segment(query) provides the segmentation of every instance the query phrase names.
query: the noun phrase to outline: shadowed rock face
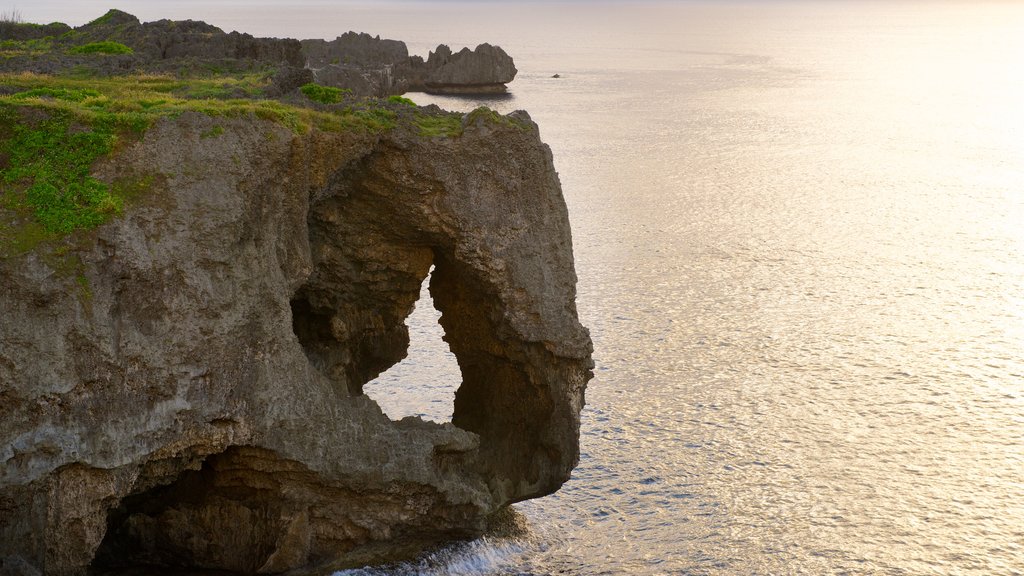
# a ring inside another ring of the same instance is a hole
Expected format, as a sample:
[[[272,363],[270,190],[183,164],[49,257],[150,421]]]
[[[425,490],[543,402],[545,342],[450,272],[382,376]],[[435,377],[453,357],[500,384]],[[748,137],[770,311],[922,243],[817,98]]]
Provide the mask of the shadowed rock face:
[[[442,45],[430,53],[424,67],[423,74],[418,80],[423,91],[434,93],[452,93],[456,94],[481,93],[504,93],[506,89],[505,85],[513,80],[517,72],[511,57],[500,48],[484,43],[471,52],[467,47],[453,54],[448,46]]]
[[[404,42],[348,32],[332,41],[316,40],[302,40],[302,47],[308,63],[319,83],[349,89],[358,95],[384,96],[412,91],[458,94],[501,94],[507,91],[506,84],[513,80],[517,72],[511,57],[499,47],[483,44],[472,50],[465,48],[454,54],[447,45],[441,45],[424,60],[418,56],[409,56]]]
[[[134,16],[118,10],[110,10],[106,15],[75,30],[74,43],[79,44],[96,41],[113,40],[129,46],[135,51],[137,60],[143,62],[185,58],[207,61],[228,61],[232,60],[253,61],[274,65],[304,66],[304,59],[301,43],[292,39],[258,38],[237,32],[225,33],[222,29],[204,22],[190,20],[178,21],[164,20],[142,23]]]
[[[350,31],[329,42],[325,40],[302,40],[302,47],[309,66],[319,68],[328,65],[346,65],[360,67],[377,67],[383,65],[393,65],[405,61],[409,56],[405,42],[383,39],[364,33],[358,33]]]
[[[524,112],[503,123],[476,117],[458,138],[424,138],[400,128],[383,135],[356,133],[294,135],[276,124],[254,119],[216,119],[224,133],[207,139],[215,119],[188,113],[160,123],[95,170],[101,179],[150,176],[154,188],[123,216],[93,231],[79,250],[80,277],[64,274],[34,254],[0,261],[0,556],[4,566],[70,576],[94,568],[146,565],[269,573],[348,566],[409,555],[430,542],[479,533],[489,515],[510,502],[551,493],[563,483],[578,460],[579,415],[590,370],[591,341],[575,315],[575,277],[567,215],[549,150]],[[389,420],[361,390],[364,383],[404,357],[409,341],[404,322],[432,265],[431,290],[449,344],[463,371],[452,424]]]

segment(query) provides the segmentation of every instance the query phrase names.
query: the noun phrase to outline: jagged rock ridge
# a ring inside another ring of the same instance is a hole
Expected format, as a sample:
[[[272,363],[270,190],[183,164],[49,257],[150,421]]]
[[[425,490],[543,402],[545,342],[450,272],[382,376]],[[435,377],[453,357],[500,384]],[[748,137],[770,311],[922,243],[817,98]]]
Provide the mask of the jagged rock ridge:
[[[454,54],[447,45],[442,45],[430,53],[416,84],[426,92],[466,94],[483,93],[505,93],[505,84],[513,80],[517,72],[511,57],[499,47],[484,43],[472,51],[465,47]]]
[[[371,95],[385,95],[416,91],[450,94],[503,94],[517,73],[512,58],[499,47],[482,44],[471,50],[465,48],[454,54],[448,46],[442,44],[430,53],[426,62],[420,56],[409,56],[404,42],[349,32],[332,41],[318,40],[303,40],[302,44],[308,66],[313,70],[318,82],[351,89],[360,94]]]
[[[134,52],[100,58],[55,52],[29,55],[6,55],[0,62],[0,71],[30,70],[43,73],[55,73],[76,69],[107,75],[138,71],[179,73],[183,70],[203,70],[246,71],[271,68],[277,72],[271,96],[287,93],[299,79],[350,90],[357,96],[388,96],[413,91],[459,94],[504,94],[517,72],[511,57],[499,47],[486,44],[454,53],[445,45],[438,46],[425,61],[420,56],[410,56],[404,42],[384,39],[363,33],[348,32],[331,41],[260,38],[236,32],[227,33],[213,25],[194,20],[177,21],[165,20],[143,23],[133,15],[116,9],[89,23],[74,29],[58,23],[45,26],[0,23],[0,40],[20,40],[49,38],[59,47],[73,47],[92,42],[115,41],[131,48]]]

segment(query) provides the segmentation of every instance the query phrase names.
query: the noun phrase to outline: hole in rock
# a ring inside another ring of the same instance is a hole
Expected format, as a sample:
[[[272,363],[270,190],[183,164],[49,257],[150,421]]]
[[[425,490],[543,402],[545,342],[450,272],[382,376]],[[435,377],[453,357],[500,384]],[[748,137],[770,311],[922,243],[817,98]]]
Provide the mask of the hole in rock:
[[[125,498],[108,512],[106,532],[90,567],[93,574],[177,573],[181,570],[227,570],[233,573],[255,573],[263,567],[280,543],[297,513],[282,496],[281,483],[304,477],[305,472],[293,463],[279,459],[270,451],[247,447],[232,447],[224,452],[207,457],[200,469],[186,469],[174,477],[166,478],[158,464],[155,476],[143,471],[140,481],[143,485],[156,481],[156,485]],[[135,572],[141,567],[149,567],[146,571]]]
[[[409,329],[410,344],[406,358],[363,386],[362,391],[376,401],[389,418],[396,420],[409,416],[415,416],[438,422],[450,422],[452,418],[455,393],[462,379],[461,373],[455,357],[442,339],[444,332],[438,321],[441,314],[435,309],[428,287],[433,270],[433,266],[421,285],[420,296],[413,311],[405,321]]]

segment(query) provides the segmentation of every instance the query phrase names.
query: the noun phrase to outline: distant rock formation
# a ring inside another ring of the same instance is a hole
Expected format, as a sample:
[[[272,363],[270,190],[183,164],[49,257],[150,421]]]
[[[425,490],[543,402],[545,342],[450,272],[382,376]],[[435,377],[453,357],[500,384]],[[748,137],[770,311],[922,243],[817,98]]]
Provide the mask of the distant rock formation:
[[[309,67],[318,68],[328,65],[337,65],[361,67],[375,67],[383,65],[394,65],[404,62],[409,56],[405,42],[383,39],[364,33],[358,33],[349,31],[330,42],[323,40],[302,40],[301,44]]]
[[[85,70],[101,75],[122,74],[130,71],[163,73],[273,70],[275,78],[294,79],[300,76],[295,70],[308,69],[312,72],[301,76],[321,84],[349,90],[356,96],[387,96],[416,91],[444,94],[502,94],[518,72],[512,58],[499,47],[484,43],[471,50],[464,48],[454,54],[447,45],[440,45],[424,59],[419,56],[410,56],[404,42],[376,37],[364,33],[348,32],[331,41],[260,38],[236,32],[227,33],[213,25],[194,20],[142,22],[133,15],[116,9],[93,21],[74,29],[58,23],[44,26],[0,23],[0,40],[20,41],[47,38],[59,49],[44,53],[6,54],[0,60],[0,71],[30,70],[40,73],[56,73],[70,69]],[[76,54],[67,50],[92,42],[117,41],[132,49],[132,54],[118,54],[101,58]],[[295,87],[275,82],[269,95],[277,96]]]
[[[74,43],[79,44],[100,41],[117,41],[130,47],[141,60],[151,62],[166,60],[192,59],[203,61],[253,61],[276,65],[303,66],[305,61],[301,44],[294,39],[256,38],[250,35],[236,32],[226,33],[219,28],[201,21],[186,20],[182,21],[161,20],[142,24],[134,15],[117,10],[112,10],[102,17],[74,30]]]
[[[68,25],[59,22],[43,25],[6,21],[0,21],[0,39],[6,40],[23,41],[58,36],[72,30]]]
[[[511,57],[499,47],[484,43],[471,51],[467,47],[454,54],[447,45],[441,45],[424,60],[418,56],[409,56],[404,42],[383,39],[365,34],[348,32],[332,41],[318,40],[303,40],[302,45],[307,61],[307,66],[312,69],[319,83],[353,90],[355,94],[381,96],[416,91],[444,94],[501,94],[507,91],[507,84],[513,80],[517,72]]]
[[[429,54],[427,61],[423,64],[413,63],[411,85],[416,89],[431,93],[446,94],[485,94],[506,93],[506,84],[512,81],[518,72],[511,57],[500,48],[486,43],[478,46],[471,52],[467,47],[454,54],[447,45],[441,45]]]
[[[270,72],[276,78],[295,78],[289,69],[302,70],[306,64],[301,43],[292,39],[260,38],[236,32],[226,33],[215,26],[199,21],[178,21],[164,20],[142,23],[133,15],[114,9],[94,21],[73,29],[59,23],[42,26],[19,24],[0,25],[0,40],[11,40],[16,43],[26,40],[44,40],[36,45],[15,46],[0,58],[0,72],[30,71],[43,74],[55,74],[69,71],[104,76],[132,73],[190,74],[203,73],[210,75],[221,73]],[[131,53],[101,54],[75,53],[74,48],[97,42],[116,42],[131,49]],[[288,91],[275,84],[268,91],[272,97]],[[47,51],[38,46],[50,46]]]

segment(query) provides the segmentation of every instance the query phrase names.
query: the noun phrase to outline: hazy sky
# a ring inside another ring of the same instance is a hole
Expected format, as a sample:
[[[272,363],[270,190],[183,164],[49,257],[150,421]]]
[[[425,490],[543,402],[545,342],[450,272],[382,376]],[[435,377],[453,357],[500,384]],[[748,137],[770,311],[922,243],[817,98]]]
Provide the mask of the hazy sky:
[[[341,10],[365,11],[370,10],[385,12],[399,10],[404,6],[421,8],[425,5],[459,4],[464,6],[484,3],[480,0],[376,0],[371,2],[366,0],[303,0],[299,2],[289,2],[280,0],[169,0],[34,0],[1,4],[6,11],[17,10],[25,21],[43,23],[58,21],[74,26],[83,24],[101,15],[111,8],[117,8],[133,14],[145,22],[162,18],[179,19],[204,19],[206,14],[217,14],[233,8],[250,13],[261,10],[295,9],[302,11],[317,8],[329,10],[335,7]],[[558,3],[599,3],[592,0],[567,1],[563,0]],[[486,0],[490,4],[509,4],[512,0]],[[515,3],[533,2],[552,3],[539,0],[515,0]]]
[[[544,2],[540,0],[302,0],[295,2],[276,0],[36,0],[0,6],[0,10],[16,8],[24,21],[40,23],[59,21],[74,26],[80,26],[115,8],[131,13],[144,22],[162,19],[182,20],[189,19],[205,21],[229,32],[235,30],[259,36],[332,39],[348,29],[406,41],[411,52],[425,56],[427,51],[442,42],[457,46],[474,46],[483,42],[508,44],[512,36],[536,36],[543,28],[556,39],[564,34],[564,26],[577,26],[587,19],[595,23],[622,23],[621,15],[610,16],[595,8],[602,5],[615,5],[611,10],[633,12],[641,5],[657,5],[657,1],[639,2],[587,0]],[[535,10],[523,10],[523,3],[533,3],[536,9],[543,5],[543,17]]]

